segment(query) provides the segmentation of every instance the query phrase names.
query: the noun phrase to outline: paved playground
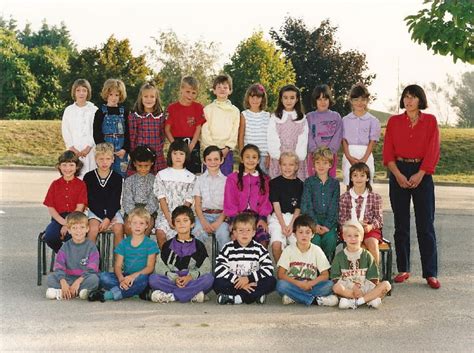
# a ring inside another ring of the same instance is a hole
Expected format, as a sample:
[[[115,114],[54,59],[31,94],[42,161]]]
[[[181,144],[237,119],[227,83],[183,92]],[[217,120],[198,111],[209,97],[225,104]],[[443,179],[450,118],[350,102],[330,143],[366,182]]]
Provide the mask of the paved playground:
[[[357,351],[439,351],[472,352],[474,345],[474,278],[473,271],[474,231],[474,188],[443,186],[436,187],[437,204],[436,223],[439,251],[441,290],[431,290],[422,279],[416,237],[413,233],[412,250],[412,276],[407,284],[394,285],[393,295],[386,298],[380,310],[364,308],[347,311],[324,307],[283,306],[278,295],[274,292],[264,305],[219,306],[215,302],[215,294],[210,294],[211,300],[203,304],[158,304],[132,299],[119,302],[93,303],[79,300],[59,301],[45,299],[45,278],[41,287],[36,286],[36,236],[48,222],[47,209],[41,204],[50,182],[59,176],[52,170],[0,169],[0,350],[117,351],[121,350],[188,351]],[[389,202],[387,184],[376,184],[374,189],[384,197],[384,236],[392,240],[393,222]]]

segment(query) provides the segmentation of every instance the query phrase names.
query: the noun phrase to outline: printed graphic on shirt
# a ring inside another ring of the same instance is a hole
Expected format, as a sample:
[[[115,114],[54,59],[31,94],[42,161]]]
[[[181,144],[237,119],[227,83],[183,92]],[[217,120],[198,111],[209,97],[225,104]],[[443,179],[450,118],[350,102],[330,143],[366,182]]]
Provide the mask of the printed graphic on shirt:
[[[329,142],[335,134],[337,126],[337,121],[331,120],[333,121],[322,121],[320,124],[318,131],[316,131],[316,126],[312,124],[312,132],[313,138],[317,135],[321,140],[322,142],[327,141]]]
[[[317,268],[314,264],[298,261],[294,261],[289,263],[288,276],[298,280],[311,280],[316,278],[318,274]]]
[[[194,116],[188,116],[186,121],[187,121],[188,126],[192,127],[196,124],[196,120]]]
[[[229,265],[230,268],[230,272],[240,277],[241,276],[247,276],[256,271],[260,268],[258,262],[252,261],[234,261],[236,262],[231,262]]]
[[[352,261],[348,259],[349,265],[349,269],[341,269],[341,278],[344,280],[350,280],[355,283],[358,283],[363,284],[365,281],[368,268],[360,268],[360,259],[356,259]]]
[[[81,266],[87,266],[88,262],[88,257],[85,257],[81,259],[80,262]]]

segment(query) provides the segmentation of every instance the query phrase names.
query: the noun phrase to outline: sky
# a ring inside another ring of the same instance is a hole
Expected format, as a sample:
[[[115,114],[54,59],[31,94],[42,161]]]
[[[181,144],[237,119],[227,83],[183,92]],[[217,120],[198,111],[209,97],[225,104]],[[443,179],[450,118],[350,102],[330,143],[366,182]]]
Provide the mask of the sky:
[[[474,69],[471,65],[453,62],[452,58],[433,54],[426,46],[413,43],[403,18],[416,13],[425,6],[422,0],[272,0],[237,0],[222,1],[210,0],[158,0],[154,1],[146,0],[87,0],[75,1],[53,0],[2,0],[1,15],[5,18],[14,17],[21,29],[28,21],[36,31],[45,18],[49,25],[58,25],[64,21],[79,49],[102,45],[112,33],[118,39],[129,38],[135,55],[146,52],[153,43],[152,37],[157,37],[160,31],[174,30],[181,39],[192,41],[201,40],[220,43],[221,55],[220,64],[226,64],[240,42],[261,29],[270,40],[268,33],[271,28],[278,30],[283,24],[285,17],[302,18],[308,28],[317,28],[324,19],[330,19],[331,24],[338,27],[336,37],[344,50],[354,49],[366,54],[370,73],[378,75],[369,89],[377,98],[370,107],[387,112],[399,99],[398,85],[417,83],[426,88],[430,82],[445,86],[447,74],[457,78],[464,72]],[[434,104],[426,111],[437,114],[439,120],[455,121],[455,116],[448,104],[442,101],[439,107]]]

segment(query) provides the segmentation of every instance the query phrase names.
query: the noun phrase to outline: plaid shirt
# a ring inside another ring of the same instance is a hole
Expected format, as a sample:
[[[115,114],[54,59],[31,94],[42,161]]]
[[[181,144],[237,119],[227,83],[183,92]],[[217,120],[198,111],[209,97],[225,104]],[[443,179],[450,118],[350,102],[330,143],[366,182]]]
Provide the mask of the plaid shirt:
[[[303,193],[301,203],[301,213],[309,215],[318,225],[323,225],[330,229],[337,227],[339,206],[340,186],[339,181],[331,177],[323,184],[321,180],[316,175],[306,179],[304,183]]]
[[[383,210],[382,199],[380,195],[373,192],[369,192],[367,198],[367,202],[365,210],[365,214],[363,220],[367,223],[372,225],[374,229],[382,229],[383,225]],[[351,196],[349,190],[340,196],[339,209],[339,223],[342,225],[347,221],[351,219],[351,215],[352,203]],[[361,206],[362,206],[363,198],[361,195],[355,202]],[[357,214],[357,218],[361,215]]]
[[[130,140],[130,148],[132,152],[137,146],[146,145],[151,148],[156,152],[156,158],[152,173],[156,175],[157,172],[167,167],[163,152],[163,148],[165,140],[164,130],[165,120],[163,113],[156,117],[151,113],[140,115],[135,112],[129,115],[128,117]],[[134,174],[136,172],[129,168],[128,175]]]

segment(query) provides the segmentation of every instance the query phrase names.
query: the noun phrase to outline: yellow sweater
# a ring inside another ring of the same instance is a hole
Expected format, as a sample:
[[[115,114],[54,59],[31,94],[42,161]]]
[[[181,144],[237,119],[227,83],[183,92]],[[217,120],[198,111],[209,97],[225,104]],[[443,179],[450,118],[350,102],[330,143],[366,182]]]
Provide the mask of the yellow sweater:
[[[240,120],[240,113],[238,108],[236,107],[228,100],[224,102],[213,100],[215,101],[205,107],[204,111],[206,122],[202,127],[201,134],[201,146],[203,149],[211,145],[215,145],[221,148],[227,146],[232,150],[236,147],[237,143]]]

